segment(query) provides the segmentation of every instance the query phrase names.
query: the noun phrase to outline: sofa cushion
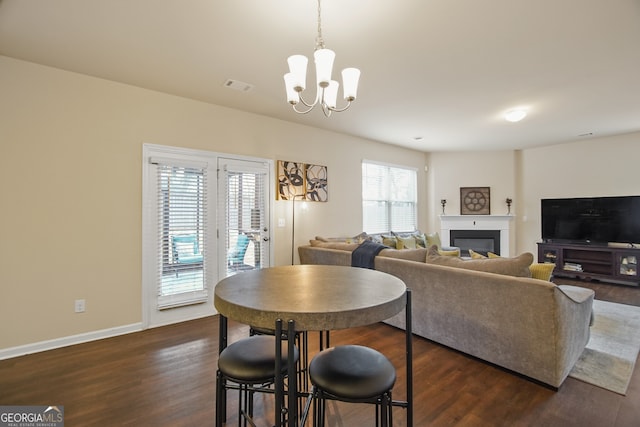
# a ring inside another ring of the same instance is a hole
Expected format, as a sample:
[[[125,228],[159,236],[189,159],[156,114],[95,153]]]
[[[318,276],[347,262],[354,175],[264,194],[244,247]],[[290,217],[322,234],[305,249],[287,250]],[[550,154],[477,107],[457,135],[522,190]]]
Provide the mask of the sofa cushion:
[[[367,235],[366,231],[352,237],[339,237],[327,238],[320,236],[315,236],[315,240],[323,242],[332,242],[353,243],[357,243],[359,244],[366,240],[372,240],[371,236]]]
[[[360,243],[349,243],[337,241],[320,241],[322,240],[310,240],[310,245],[314,247],[318,247],[330,249],[336,249],[348,251],[352,251],[359,246]]]
[[[384,249],[377,255],[383,257],[396,258],[423,263],[425,262],[427,250],[426,248],[406,249],[401,250],[395,249]]]
[[[458,257],[440,255],[436,246],[434,245],[429,248],[425,261],[426,263],[486,272],[519,277],[531,277],[531,272],[528,267],[533,263],[533,254],[526,252],[518,256],[511,258],[479,259],[464,260]]]
[[[552,263],[532,263],[529,267],[531,273],[531,277],[539,280],[550,281],[552,276],[553,271],[556,265]],[[488,252],[488,259],[492,259],[501,258],[500,256],[492,252]],[[487,258],[481,255],[476,253],[476,256]],[[471,254],[472,258],[474,258],[474,254]],[[469,250],[470,254],[473,250]]]

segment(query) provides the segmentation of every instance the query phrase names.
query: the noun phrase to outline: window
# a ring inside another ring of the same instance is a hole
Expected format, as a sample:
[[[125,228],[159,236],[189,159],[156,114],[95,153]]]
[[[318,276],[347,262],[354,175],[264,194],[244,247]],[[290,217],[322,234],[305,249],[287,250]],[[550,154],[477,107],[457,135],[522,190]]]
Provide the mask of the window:
[[[206,167],[175,165],[169,161],[152,159],[152,163],[157,165],[157,211],[158,249],[158,278],[157,289],[159,310],[187,304],[207,301],[207,294],[204,257],[206,250],[207,211],[206,207],[207,181]]]
[[[223,181],[224,190],[220,193],[226,194],[219,212],[224,212],[225,227],[220,227],[226,231],[224,236],[226,244],[225,248],[227,255],[226,264],[227,274],[269,266],[270,254],[267,211],[269,202],[268,182],[271,165],[264,162],[243,161],[226,159],[219,159],[219,170],[223,172],[220,177]]]
[[[366,161],[362,163],[363,230],[369,233],[378,233],[391,231],[404,232],[416,231],[417,189],[417,173],[415,169],[394,166]]]

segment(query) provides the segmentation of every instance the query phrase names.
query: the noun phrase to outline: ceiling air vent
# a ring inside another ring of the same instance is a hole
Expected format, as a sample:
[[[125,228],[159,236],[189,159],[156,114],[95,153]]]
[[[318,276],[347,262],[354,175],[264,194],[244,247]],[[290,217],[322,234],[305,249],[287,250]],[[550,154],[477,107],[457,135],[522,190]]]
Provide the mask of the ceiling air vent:
[[[242,92],[250,92],[254,87],[253,85],[241,81],[230,79],[229,79],[225,81],[224,86],[228,88],[236,90]]]

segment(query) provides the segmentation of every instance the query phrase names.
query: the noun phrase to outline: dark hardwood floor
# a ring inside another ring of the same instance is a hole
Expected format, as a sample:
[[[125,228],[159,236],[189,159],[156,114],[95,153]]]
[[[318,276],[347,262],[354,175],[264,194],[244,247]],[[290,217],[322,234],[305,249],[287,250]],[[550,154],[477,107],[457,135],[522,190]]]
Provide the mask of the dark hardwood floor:
[[[66,426],[205,426],[214,424],[215,367],[217,360],[218,316],[202,319],[12,359],[0,361],[0,405],[64,405]],[[570,378],[556,391],[488,364],[416,336],[414,343],[415,426],[618,426],[640,426],[640,368],[637,364],[626,397]],[[385,353],[398,368],[399,375],[393,397],[403,399],[405,386],[403,332],[383,324],[332,332],[332,344],[357,343],[369,345]],[[373,407],[366,405],[330,403],[329,426],[373,426]],[[640,306],[640,288],[594,283],[580,283],[595,290],[598,299]],[[260,425],[267,425],[272,413],[272,397],[259,397],[256,411],[265,415]],[[248,327],[230,322],[230,341],[248,335]],[[399,426],[406,425],[405,411],[398,407],[394,412],[394,423]],[[234,413],[235,398],[231,398],[228,425],[237,425]],[[312,338],[312,352],[318,346]]]

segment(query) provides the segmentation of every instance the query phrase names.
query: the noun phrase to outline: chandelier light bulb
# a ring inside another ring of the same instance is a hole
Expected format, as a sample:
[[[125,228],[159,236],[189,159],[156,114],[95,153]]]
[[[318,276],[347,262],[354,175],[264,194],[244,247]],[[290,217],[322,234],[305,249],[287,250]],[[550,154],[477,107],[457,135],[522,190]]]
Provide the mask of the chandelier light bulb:
[[[344,99],[350,102],[357,98],[357,91],[359,80],[360,74],[360,70],[356,68],[345,68],[342,72],[343,89]]]
[[[292,73],[288,73],[284,75],[285,85],[287,97],[287,102],[295,106],[300,100],[299,93],[295,88],[296,82],[296,76]]]
[[[314,52],[315,63],[316,67],[316,73],[317,83],[319,87],[324,88],[330,85],[331,79],[333,64],[335,58],[335,54],[332,50],[328,49],[319,49]]]
[[[293,77],[291,81],[292,88],[298,92],[303,91],[306,87],[306,77],[308,60],[306,56],[302,55],[293,55],[288,58],[289,70]]]
[[[336,108],[337,96],[339,88],[339,84],[336,80],[331,80],[328,86],[324,90],[324,103],[330,108]]]

